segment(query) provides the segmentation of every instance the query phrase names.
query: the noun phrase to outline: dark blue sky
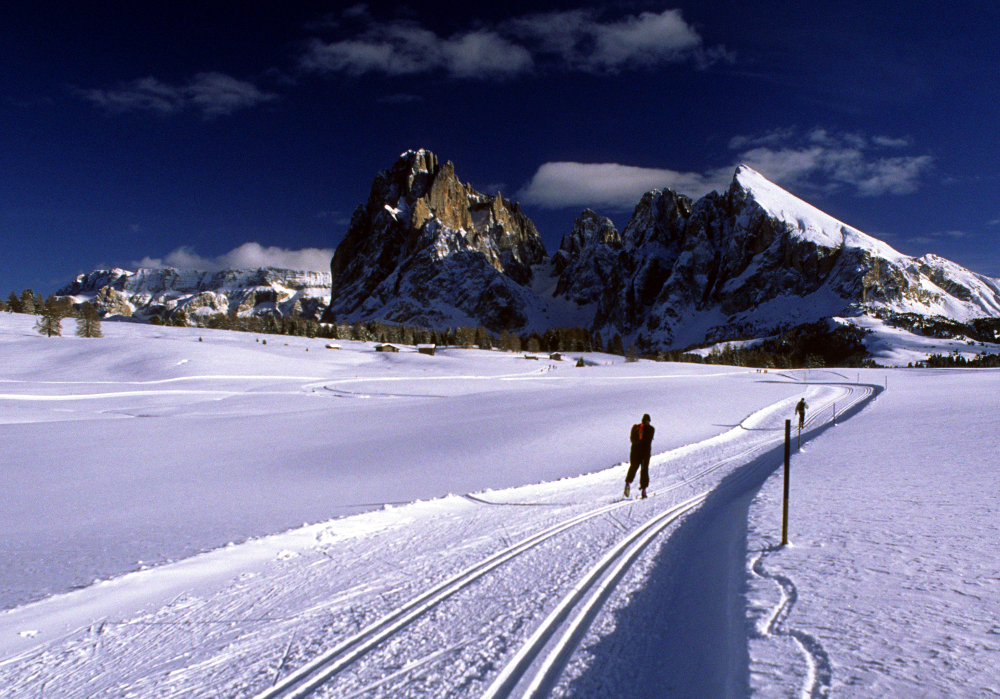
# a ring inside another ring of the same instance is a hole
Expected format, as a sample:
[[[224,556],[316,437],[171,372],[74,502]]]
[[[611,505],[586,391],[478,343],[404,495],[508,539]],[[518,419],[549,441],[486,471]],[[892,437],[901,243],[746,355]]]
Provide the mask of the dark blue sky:
[[[669,186],[693,196],[727,185],[738,162],[746,162],[801,198],[911,255],[933,252],[990,276],[1000,276],[1000,6],[990,0],[955,3],[883,1],[812,3],[785,1],[447,3],[213,2],[192,10],[189,3],[13,2],[0,8],[0,238],[0,294],[29,287],[44,295],[95,267],[162,263],[183,266],[274,264],[325,267],[355,207],[366,199],[373,176],[409,148],[430,148],[476,188],[520,200],[553,252],[581,209],[591,207],[623,226],[643,190]]]

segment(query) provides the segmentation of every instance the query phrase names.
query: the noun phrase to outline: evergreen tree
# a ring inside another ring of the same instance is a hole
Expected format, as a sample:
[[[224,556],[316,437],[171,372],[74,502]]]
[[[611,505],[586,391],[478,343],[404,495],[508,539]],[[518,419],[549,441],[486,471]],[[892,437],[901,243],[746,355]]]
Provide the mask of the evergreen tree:
[[[7,304],[8,311],[12,313],[22,313],[22,305],[20,299],[14,291],[11,291],[8,297]]]
[[[622,339],[620,334],[616,333],[613,338],[608,349],[609,353],[619,355],[624,355],[625,353]]]
[[[487,331],[484,327],[480,326],[476,330],[476,344],[482,349],[492,349],[492,341]]]
[[[182,309],[177,309],[171,317],[170,325],[178,327],[186,327],[188,324],[187,312]]]
[[[35,301],[35,295],[33,291],[29,289],[25,289],[20,296],[20,303],[21,309],[19,312],[26,314],[36,314]]]
[[[102,337],[100,314],[95,306],[89,302],[85,302],[81,307],[77,314],[77,325],[76,334],[78,337],[91,338],[98,338]],[[154,316],[154,319],[159,319],[161,326],[164,321],[158,316]]]
[[[40,317],[35,325],[36,330],[41,334],[51,337],[54,335],[61,336],[61,324],[62,318],[60,306],[54,296],[50,296],[48,302],[43,302]]]
[[[604,352],[603,341],[602,337],[600,333],[595,331],[593,337],[592,345],[595,352]]]

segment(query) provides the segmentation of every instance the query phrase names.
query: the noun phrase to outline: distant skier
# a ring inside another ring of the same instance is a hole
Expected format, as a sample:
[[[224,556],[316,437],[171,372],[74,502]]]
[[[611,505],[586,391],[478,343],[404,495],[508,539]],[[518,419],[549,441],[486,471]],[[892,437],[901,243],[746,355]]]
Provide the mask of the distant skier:
[[[651,445],[655,429],[650,423],[651,418],[648,414],[644,414],[640,423],[633,426],[630,435],[631,448],[630,455],[630,465],[627,475],[624,491],[625,497],[629,497],[631,484],[635,476],[637,470],[640,470],[640,480],[641,498],[647,498],[646,489],[649,483],[648,467],[651,455]]]
[[[799,417],[799,431],[803,428],[805,417],[806,410],[808,406],[803,396],[800,400],[796,406],[795,412]]]

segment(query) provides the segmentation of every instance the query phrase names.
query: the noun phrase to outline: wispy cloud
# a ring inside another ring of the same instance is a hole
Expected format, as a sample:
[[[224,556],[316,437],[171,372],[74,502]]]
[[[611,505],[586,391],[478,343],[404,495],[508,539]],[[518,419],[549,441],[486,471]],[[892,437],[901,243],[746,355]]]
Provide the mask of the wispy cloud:
[[[218,72],[197,73],[193,79],[183,85],[171,85],[150,77],[135,80],[112,89],[78,90],[80,95],[102,108],[115,113],[134,112],[150,112],[168,116],[190,109],[198,111],[207,119],[230,115],[237,111],[277,99],[277,95],[261,91],[255,84]]]
[[[356,77],[367,73],[380,73],[396,76],[421,74],[440,70],[454,77],[500,77],[516,75],[530,69],[533,61],[528,51],[493,32],[482,30],[463,33],[449,38],[442,38],[430,31],[412,23],[374,24],[358,38],[326,43],[316,39],[311,42],[301,62],[306,69],[324,72],[342,72]]]
[[[969,232],[960,230],[948,230],[944,231],[935,231],[907,238],[906,242],[914,244],[928,245],[933,244],[939,244],[943,241],[952,240],[961,240],[969,237]]]
[[[215,257],[207,258],[197,254],[192,248],[186,246],[178,248],[162,258],[147,257],[132,263],[133,267],[154,269],[168,267],[206,271],[217,271],[225,269],[255,269],[263,267],[271,267],[301,271],[329,271],[333,253],[332,249],[307,248],[299,250],[288,250],[272,246],[264,247],[255,242],[248,242],[224,254]]]
[[[701,66],[730,56],[722,47],[706,49],[700,36],[683,18],[679,10],[631,15],[612,21],[602,21],[595,10],[542,13],[516,18],[494,26],[478,26],[444,37],[415,22],[378,22],[354,7],[350,19],[363,21],[358,31],[333,41],[312,40],[301,58],[301,65],[309,70],[359,76],[370,72],[398,76],[440,72],[454,78],[510,78],[542,67],[593,73],[608,73],[690,60]]]
[[[700,173],[638,167],[611,163],[593,164],[570,162],[551,162],[543,164],[532,178],[517,194],[519,201],[548,208],[591,207],[602,207],[610,210],[629,211],[635,206],[644,193],[654,189],[672,189],[696,198],[716,189],[725,189],[732,180],[733,168],[728,168]]]
[[[731,165],[698,172],[688,172],[605,163],[553,162],[542,164],[533,177],[518,193],[519,201],[549,208],[602,207],[611,210],[630,210],[647,190],[669,188],[695,198],[712,191],[724,191],[730,185],[736,165],[744,163],[781,186],[824,194],[845,191],[862,196],[910,193],[917,190],[934,163],[930,155],[906,156],[897,154],[909,141],[885,137],[870,137],[856,133],[839,133],[817,128],[805,133],[791,128],[754,136],[738,135],[730,140],[730,149],[739,153]],[[891,147],[893,155],[884,153]]]
[[[803,133],[795,129],[785,129],[757,136],[737,136],[731,140],[729,148],[740,151],[739,159],[778,184],[828,193],[845,190],[864,196],[891,194],[900,195],[915,192],[934,165],[934,158],[929,155],[904,156],[894,154],[910,144],[908,140],[883,136],[869,137],[861,133],[833,132],[819,127]],[[885,154],[891,148],[894,155]]]

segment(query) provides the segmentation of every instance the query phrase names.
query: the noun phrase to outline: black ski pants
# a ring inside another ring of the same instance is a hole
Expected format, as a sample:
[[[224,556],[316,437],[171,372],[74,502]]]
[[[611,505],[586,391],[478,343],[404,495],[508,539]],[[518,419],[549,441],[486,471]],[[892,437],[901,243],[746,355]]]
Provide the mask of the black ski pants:
[[[626,483],[632,483],[638,469],[640,477],[640,489],[645,490],[649,484],[649,475],[648,470],[650,459],[650,454],[636,454],[630,456],[630,465],[626,479]]]

